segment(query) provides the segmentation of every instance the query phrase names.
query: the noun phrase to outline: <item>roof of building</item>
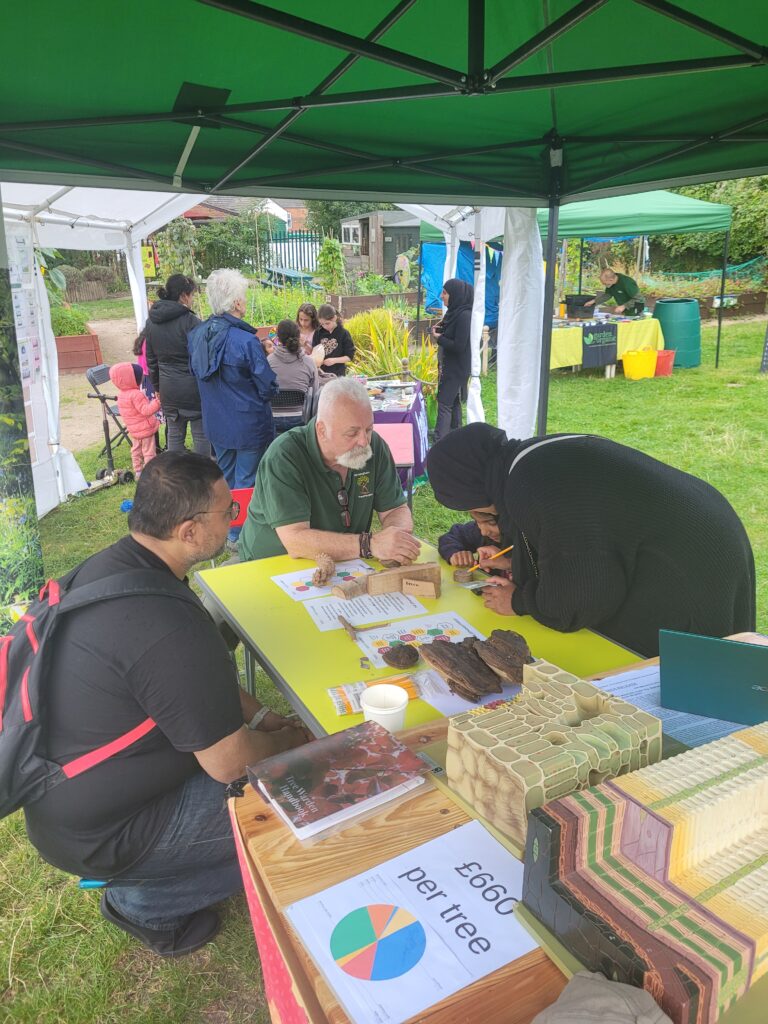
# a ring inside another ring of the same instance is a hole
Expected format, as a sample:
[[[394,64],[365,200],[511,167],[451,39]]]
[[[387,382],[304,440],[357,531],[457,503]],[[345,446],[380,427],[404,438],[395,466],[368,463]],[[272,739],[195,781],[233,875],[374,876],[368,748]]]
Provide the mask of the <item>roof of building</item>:
[[[202,203],[196,205],[182,215],[191,220],[224,220],[228,218],[228,213],[222,210],[216,208],[206,203]]]

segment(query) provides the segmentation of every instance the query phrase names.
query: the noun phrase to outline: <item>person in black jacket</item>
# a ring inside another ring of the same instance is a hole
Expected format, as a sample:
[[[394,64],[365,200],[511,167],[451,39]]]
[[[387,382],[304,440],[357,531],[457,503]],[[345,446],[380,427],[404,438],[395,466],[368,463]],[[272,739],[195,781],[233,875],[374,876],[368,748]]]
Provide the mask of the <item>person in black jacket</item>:
[[[169,451],[184,451],[188,424],[191,431],[193,447],[197,454],[211,456],[211,446],[203,431],[200,395],[196,379],[190,372],[187,333],[202,321],[190,310],[197,284],[184,274],[173,274],[168,280],[165,287],[158,290],[158,299],[150,309],[147,322],[142,333],[146,339],[146,357],[153,388],[159,394],[167,426],[167,446]]]
[[[634,449],[594,435],[562,435],[509,441],[503,431],[479,422],[452,433],[432,448],[427,459],[429,478],[438,501],[449,509],[468,510],[485,534],[504,547],[513,544],[510,564],[512,579],[484,589],[485,605],[501,614],[529,615],[545,625],[565,633],[588,627],[648,658],[658,654],[660,628],[720,637],[755,628],[755,569],[751,545],[740,519],[725,498],[711,485]]]
[[[471,370],[470,324],[474,293],[473,286],[464,281],[454,278],[445,282],[440,298],[448,308],[443,318],[432,330],[439,349],[439,362],[440,366],[437,399],[438,408],[435,435],[436,440],[440,440],[451,430],[461,427],[462,419],[462,403],[467,401],[467,385]]]
[[[338,376],[345,376],[347,364],[354,360],[355,354],[354,342],[349,332],[343,325],[343,321],[334,307],[329,304],[323,304],[319,308],[317,313],[320,327],[315,331],[312,342],[313,350],[322,345],[325,352],[325,358],[321,365],[321,370]]]

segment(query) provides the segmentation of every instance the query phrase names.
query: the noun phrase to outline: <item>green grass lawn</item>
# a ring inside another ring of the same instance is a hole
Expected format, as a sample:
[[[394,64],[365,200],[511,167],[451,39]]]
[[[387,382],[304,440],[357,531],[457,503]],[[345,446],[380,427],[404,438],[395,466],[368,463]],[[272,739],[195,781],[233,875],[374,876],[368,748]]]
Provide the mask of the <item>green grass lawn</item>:
[[[85,301],[77,303],[78,308],[83,310],[89,321],[93,320],[108,319],[133,318],[134,313],[133,304],[130,296],[115,295],[98,300]]]
[[[0,961],[5,993],[0,999],[0,1019],[27,1024],[113,1022],[123,1024],[232,1024],[268,1021],[253,940],[243,899],[229,901],[224,930],[216,943],[176,963],[161,962],[101,920],[97,909],[98,895],[79,891],[73,879],[43,864],[26,840],[19,815],[0,823]],[[593,374],[554,373],[551,384],[549,430],[598,433],[634,446],[711,482],[727,496],[744,520],[754,548],[758,572],[758,627],[768,630],[768,461],[764,453],[768,377],[758,373],[766,322],[726,323],[720,370],[714,371],[714,328],[704,329],[703,366],[695,370],[676,371],[671,378],[635,382]],[[120,503],[132,494],[132,487],[116,486],[87,498],[78,498],[46,516],[41,525],[47,574],[57,576],[126,532]],[[432,541],[461,515],[440,508],[427,487],[417,490],[414,511],[418,535]],[[98,447],[80,455],[85,475],[92,480],[99,465]],[[487,410],[495,409],[495,378],[483,382]],[[276,694],[263,676],[258,683],[262,696],[277,705]],[[124,445],[115,452],[118,466],[129,469],[129,454]]]

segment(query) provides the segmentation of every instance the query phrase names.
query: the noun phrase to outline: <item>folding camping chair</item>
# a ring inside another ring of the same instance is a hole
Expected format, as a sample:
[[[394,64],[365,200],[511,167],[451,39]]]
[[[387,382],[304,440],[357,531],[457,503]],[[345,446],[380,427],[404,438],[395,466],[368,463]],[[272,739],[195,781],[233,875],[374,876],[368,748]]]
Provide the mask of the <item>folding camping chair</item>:
[[[116,432],[113,437],[110,433],[109,443],[113,449],[125,440],[130,447],[131,442],[125,427],[120,419],[117,404],[111,404],[99,386],[110,382],[109,374],[110,366],[105,363],[86,369],[86,377],[95,395],[99,397],[109,419],[115,424]],[[107,454],[107,443],[102,449],[99,458]]]
[[[304,425],[309,422],[316,410],[316,397],[313,388],[309,388],[306,393],[299,390],[282,390],[272,397],[271,402],[276,433],[280,433],[296,425]]]

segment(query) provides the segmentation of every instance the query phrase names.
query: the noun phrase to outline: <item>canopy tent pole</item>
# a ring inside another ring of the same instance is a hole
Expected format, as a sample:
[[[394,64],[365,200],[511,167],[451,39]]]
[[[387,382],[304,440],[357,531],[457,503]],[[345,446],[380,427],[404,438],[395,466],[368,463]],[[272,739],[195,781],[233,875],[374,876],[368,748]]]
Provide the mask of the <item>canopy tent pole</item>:
[[[422,300],[422,281],[423,259],[423,241],[420,239],[418,248],[417,293],[417,306],[415,330],[415,339],[418,344],[421,340],[420,331],[421,304]]]
[[[539,394],[537,420],[537,435],[544,436],[547,432],[548,397],[555,288],[555,270],[559,213],[559,198],[552,196],[549,205],[547,232],[547,241],[545,254],[546,268],[544,286],[544,305],[543,312]]]
[[[486,422],[482,401],[480,377],[481,367],[481,355],[480,351],[482,332],[485,316],[486,269],[485,234],[481,209],[477,209],[474,216],[473,303],[470,324],[471,370],[468,391],[466,417],[467,423]]]
[[[726,285],[727,265],[729,253],[730,229],[725,232],[722,270],[721,275],[720,300],[718,310],[718,322],[716,346],[716,357],[715,368],[719,367],[722,322],[724,294]]]
[[[583,268],[584,246],[584,238],[580,238],[579,259],[578,286],[577,293],[582,294],[582,280]]]

